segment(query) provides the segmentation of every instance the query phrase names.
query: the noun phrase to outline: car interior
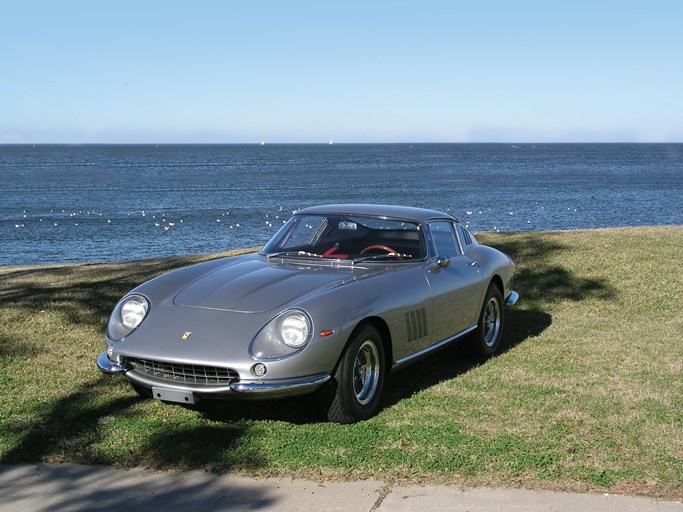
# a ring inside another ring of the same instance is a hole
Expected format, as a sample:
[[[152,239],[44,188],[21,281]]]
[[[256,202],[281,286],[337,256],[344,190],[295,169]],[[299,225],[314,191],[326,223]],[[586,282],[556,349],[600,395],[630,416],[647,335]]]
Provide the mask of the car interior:
[[[415,223],[359,217],[329,216],[318,219],[316,224],[302,220],[300,224],[314,233],[302,244],[296,242],[303,241],[294,228],[286,241],[280,247],[289,251],[301,251],[335,259],[359,258],[384,255],[397,260],[422,259],[425,253],[419,225]]]

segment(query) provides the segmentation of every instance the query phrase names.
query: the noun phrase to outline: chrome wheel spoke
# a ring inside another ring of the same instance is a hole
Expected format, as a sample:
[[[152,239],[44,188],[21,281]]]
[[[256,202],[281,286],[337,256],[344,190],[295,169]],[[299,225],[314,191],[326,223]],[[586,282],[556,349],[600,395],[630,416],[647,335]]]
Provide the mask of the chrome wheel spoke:
[[[500,329],[500,322],[499,305],[495,298],[491,298],[485,308],[483,321],[484,337],[484,341],[488,346],[492,346],[496,343]]]
[[[363,405],[371,401],[375,394],[377,387],[379,375],[379,359],[377,349],[374,343],[368,340],[363,343],[359,349],[354,362],[353,375],[353,381],[354,393],[358,402]]]

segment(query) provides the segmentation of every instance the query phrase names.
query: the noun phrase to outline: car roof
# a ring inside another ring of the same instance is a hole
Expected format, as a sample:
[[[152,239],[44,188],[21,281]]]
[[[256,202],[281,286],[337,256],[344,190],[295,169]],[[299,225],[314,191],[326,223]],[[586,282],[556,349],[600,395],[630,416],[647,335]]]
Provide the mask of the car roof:
[[[384,218],[394,218],[404,220],[411,220],[421,222],[434,219],[458,219],[448,214],[434,210],[412,207],[389,205],[367,204],[333,204],[310,207],[298,211],[295,215],[310,214],[318,214],[363,215]]]

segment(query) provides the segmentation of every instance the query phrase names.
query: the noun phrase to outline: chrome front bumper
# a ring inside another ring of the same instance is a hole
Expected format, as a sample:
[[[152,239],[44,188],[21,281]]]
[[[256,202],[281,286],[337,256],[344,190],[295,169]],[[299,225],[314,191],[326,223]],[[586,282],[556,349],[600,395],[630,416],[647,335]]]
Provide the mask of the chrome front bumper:
[[[257,396],[262,394],[264,398],[270,398],[276,396],[287,396],[307,393],[314,390],[330,380],[331,376],[326,374],[300,379],[294,379],[275,382],[237,382],[230,385],[230,390],[241,394]]]
[[[107,352],[102,352],[97,361],[97,366],[103,373],[110,374],[125,372],[125,376],[134,383],[147,388],[163,388],[174,391],[195,394],[200,397],[233,398],[276,398],[310,393],[330,380],[331,376],[327,374],[321,374],[300,378],[265,381],[239,381],[223,386],[194,386],[183,383],[177,383],[151,377],[127,370],[119,364],[109,359]]]
[[[125,368],[114,362],[109,358],[106,351],[99,356],[97,361],[97,365],[100,371],[107,374],[113,374],[123,372],[125,372]]]

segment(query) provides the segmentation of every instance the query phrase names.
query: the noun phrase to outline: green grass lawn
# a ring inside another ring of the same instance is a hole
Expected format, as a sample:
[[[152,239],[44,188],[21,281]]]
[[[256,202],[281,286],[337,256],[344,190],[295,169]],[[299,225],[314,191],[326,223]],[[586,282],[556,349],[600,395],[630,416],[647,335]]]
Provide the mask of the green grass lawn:
[[[162,272],[202,259],[197,257],[111,264],[0,268],[0,462],[70,462],[240,472],[253,475],[302,476],[327,479],[362,478],[598,491],[683,498],[683,226],[538,233],[482,234],[479,239],[512,255],[518,264],[515,287],[522,298],[506,317],[506,349],[494,360],[475,359],[457,345],[388,378],[380,413],[369,421],[345,426],[323,422],[311,401],[304,398],[274,402],[204,402],[195,410],[138,398],[122,376],[101,376],[94,363],[103,348],[103,329],[113,305],[128,289]]]

